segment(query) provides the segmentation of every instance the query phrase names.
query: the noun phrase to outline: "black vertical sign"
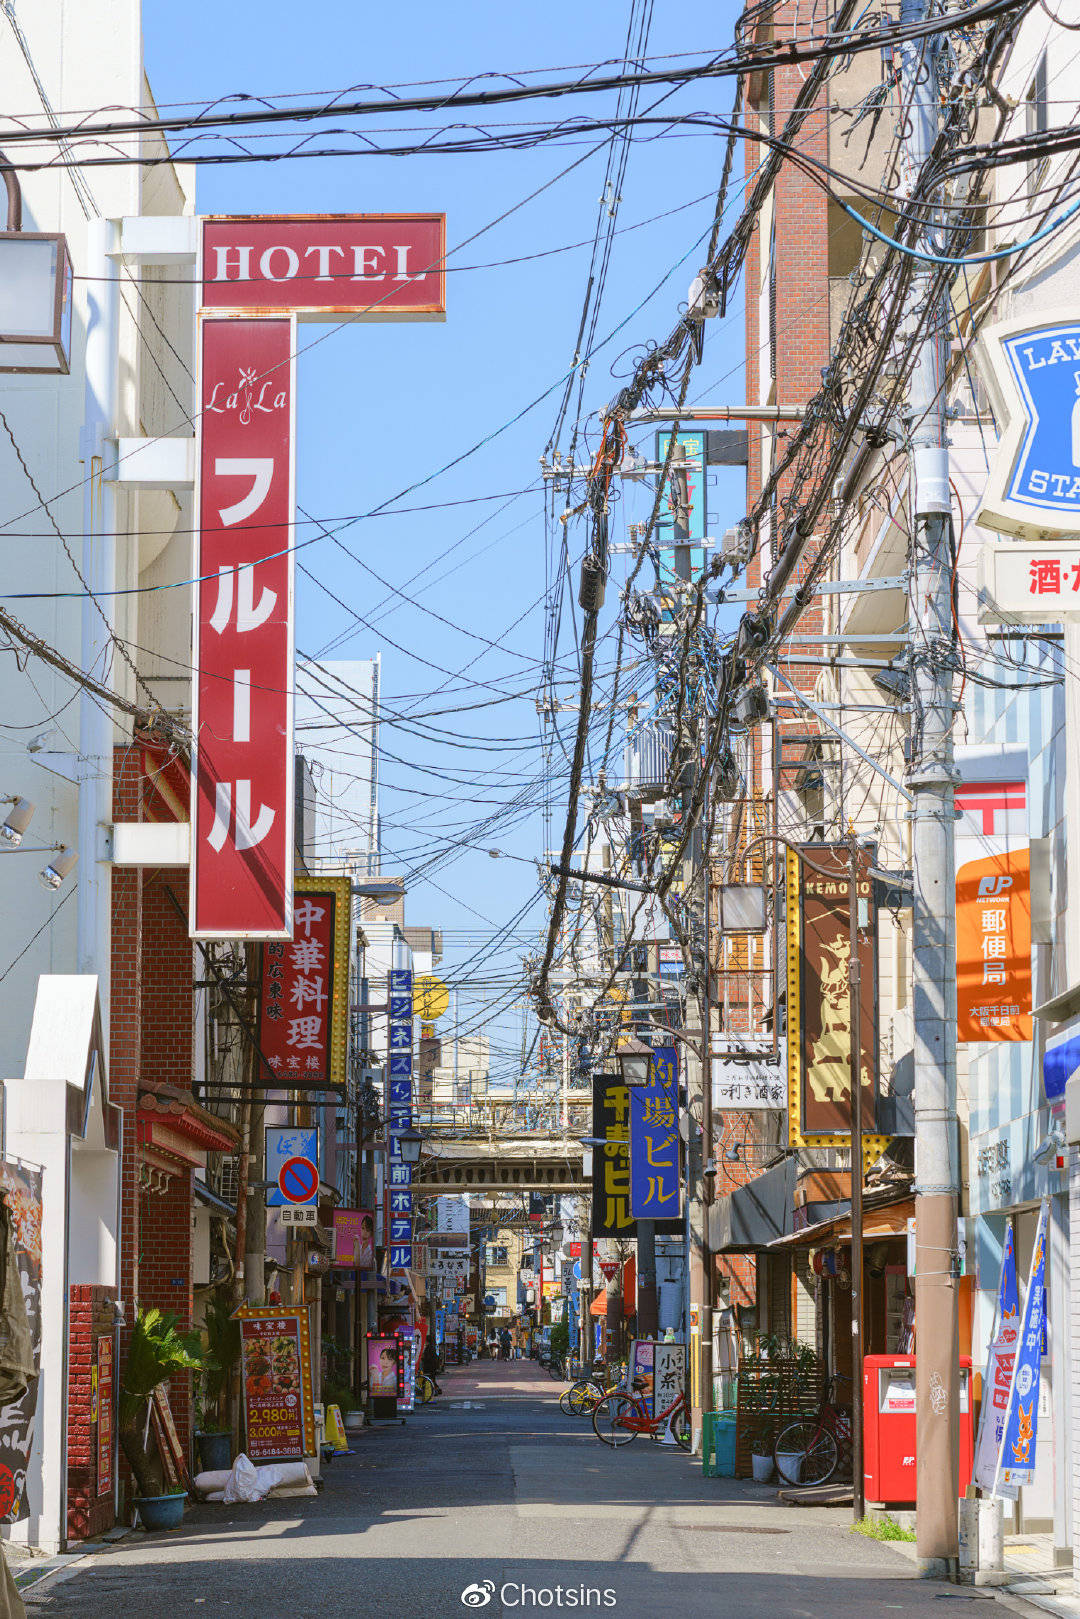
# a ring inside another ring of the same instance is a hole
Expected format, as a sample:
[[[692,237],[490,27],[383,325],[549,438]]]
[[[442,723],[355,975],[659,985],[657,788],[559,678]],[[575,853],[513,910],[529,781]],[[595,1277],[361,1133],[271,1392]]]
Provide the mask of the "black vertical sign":
[[[631,1213],[630,1186],[630,1105],[629,1088],[619,1076],[595,1075],[593,1079],[593,1138],[604,1145],[593,1145],[593,1177],[592,1234],[594,1238],[634,1236],[635,1222]]]

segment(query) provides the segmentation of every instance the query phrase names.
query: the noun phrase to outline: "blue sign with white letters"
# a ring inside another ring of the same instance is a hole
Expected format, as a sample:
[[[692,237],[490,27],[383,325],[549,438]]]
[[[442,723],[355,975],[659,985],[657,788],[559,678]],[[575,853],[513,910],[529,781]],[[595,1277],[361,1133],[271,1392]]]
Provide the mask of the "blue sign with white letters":
[[[1006,499],[1034,510],[1075,517],[1080,524],[1080,320],[1023,332],[1003,339],[1001,346],[1028,420],[1005,489]]]
[[[1071,1032],[1049,1036],[1043,1059],[1043,1079],[1045,1096],[1048,1101],[1057,1100],[1064,1096],[1067,1082],[1080,1068],[1080,1032]]]

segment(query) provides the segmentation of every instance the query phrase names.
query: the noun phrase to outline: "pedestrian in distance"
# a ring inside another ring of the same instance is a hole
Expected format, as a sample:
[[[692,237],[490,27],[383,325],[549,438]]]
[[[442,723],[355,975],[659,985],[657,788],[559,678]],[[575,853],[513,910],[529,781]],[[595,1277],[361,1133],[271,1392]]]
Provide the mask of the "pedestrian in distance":
[[[511,1336],[509,1330],[504,1327],[501,1332],[499,1338],[501,1357],[504,1361],[509,1361],[511,1348]]]
[[[437,1380],[438,1359],[433,1336],[430,1332],[426,1339],[422,1356],[422,1367],[423,1371],[433,1384],[435,1396],[441,1395],[443,1391]]]

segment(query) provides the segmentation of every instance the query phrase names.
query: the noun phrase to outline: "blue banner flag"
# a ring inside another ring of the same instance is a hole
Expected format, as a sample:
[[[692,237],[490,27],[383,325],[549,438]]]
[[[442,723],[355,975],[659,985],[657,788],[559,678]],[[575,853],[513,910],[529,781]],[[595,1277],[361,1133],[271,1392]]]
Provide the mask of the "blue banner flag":
[[[998,1465],[1001,1485],[1007,1490],[1033,1483],[1038,1419],[1038,1408],[1045,1309],[1045,1251],[1048,1223],[1049,1201],[1043,1200],[1033,1250],[1030,1276],[1022,1317]]]
[[[1013,1224],[1008,1221],[1003,1247],[996,1309],[983,1385],[983,1395],[979,1426],[975,1447],[973,1482],[984,1489],[1003,1491],[997,1473],[1020,1327],[1019,1301]]]
[[[680,1212],[678,1086],[677,1052],[673,1046],[655,1048],[649,1084],[630,1087],[630,1174],[631,1214],[636,1219],[667,1221],[677,1218]]]

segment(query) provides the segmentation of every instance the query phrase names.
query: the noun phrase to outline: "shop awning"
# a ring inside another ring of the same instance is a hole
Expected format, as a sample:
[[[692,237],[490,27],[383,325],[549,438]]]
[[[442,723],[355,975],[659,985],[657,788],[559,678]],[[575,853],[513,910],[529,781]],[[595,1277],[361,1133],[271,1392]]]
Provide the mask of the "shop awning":
[[[863,1241],[906,1235],[908,1219],[914,1217],[914,1197],[904,1196],[876,1207],[864,1207],[862,1229]],[[768,1245],[771,1250],[789,1248],[800,1245],[811,1246],[834,1241],[851,1241],[852,1230],[850,1213],[810,1225],[799,1231],[782,1237]]]
[[[591,1302],[589,1310],[590,1315],[596,1317],[606,1317],[607,1309],[607,1295],[605,1291],[601,1291],[597,1295]]]
[[[783,1162],[713,1203],[709,1211],[708,1246],[712,1253],[731,1253],[755,1251],[769,1246],[792,1233],[797,1164],[794,1156],[787,1156]]]

